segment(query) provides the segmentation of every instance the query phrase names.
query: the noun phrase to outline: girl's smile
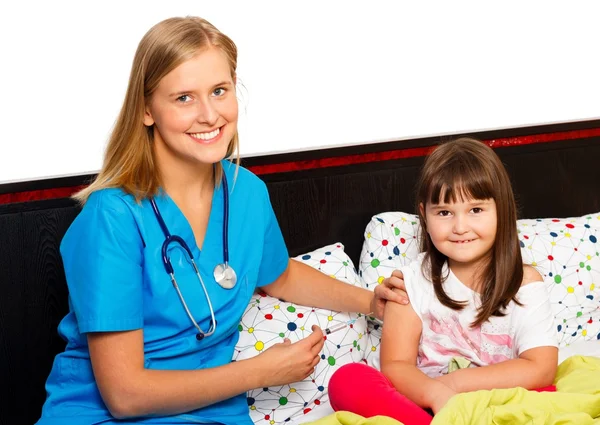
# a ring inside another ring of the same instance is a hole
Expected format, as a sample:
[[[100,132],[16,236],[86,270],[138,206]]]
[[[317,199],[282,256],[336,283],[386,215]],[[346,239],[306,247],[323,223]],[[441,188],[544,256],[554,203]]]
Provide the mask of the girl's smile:
[[[480,200],[471,199],[453,203],[427,204],[425,211],[427,230],[435,247],[448,258],[450,268],[477,266],[481,260],[487,258],[494,245],[497,228],[497,218],[496,205],[494,199]]]

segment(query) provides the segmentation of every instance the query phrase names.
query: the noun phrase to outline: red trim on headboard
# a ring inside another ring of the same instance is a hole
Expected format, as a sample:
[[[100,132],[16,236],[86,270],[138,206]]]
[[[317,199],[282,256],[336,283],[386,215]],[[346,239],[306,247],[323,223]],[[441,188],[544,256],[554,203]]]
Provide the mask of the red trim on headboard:
[[[314,160],[304,160],[283,162],[275,164],[257,165],[248,167],[254,174],[261,175],[333,167],[416,157],[427,155],[434,146],[398,149],[373,153],[347,155],[332,157],[327,157]],[[515,137],[510,137],[484,140],[490,147],[495,148],[580,139],[600,136],[600,128],[566,131]],[[85,186],[75,186],[67,187],[0,194],[0,204],[32,201],[50,199],[67,198]]]
[[[313,160],[297,161],[248,167],[251,171],[258,175],[323,168],[398,159],[423,156],[427,154],[434,146],[418,148],[399,149],[374,153],[324,158]],[[524,145],[579,139],[600,136],[600,128],[592,129],[568,131],[517,137],[500,138],[483,141],[493,148]]]
[[[0,204],[4,204],[52,199],[67,198],[84,188],[86,186],[75,186],[69,187],[27,191],[4,194],[0,194]]]

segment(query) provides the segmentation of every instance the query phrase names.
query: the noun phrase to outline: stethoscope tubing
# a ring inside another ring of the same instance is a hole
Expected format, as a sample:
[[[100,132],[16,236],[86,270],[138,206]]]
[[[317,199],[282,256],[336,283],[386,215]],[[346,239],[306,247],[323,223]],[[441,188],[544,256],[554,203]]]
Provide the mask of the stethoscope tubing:
[[[175,235],[171,235],[154,199],[150,198],[150,203],[158,222],[165,237],[161,250],[162,261],[166,271],[169,276],[188,317],[198,332],[196,338],[200,340],[215,333],[217,324],[214,311],[210,297],[199,270],[195,262],[194,257],[187,243],[179,236]],[[167,252],[170,243],[176,243],[185,250],[198,278],[206,298],[208,304],[211,317],[211,323],[208,332],[204,332],[194,318],[183,296],[175,277],[174,270]],[[224,212],[223,213],[223,252],[224,264],[227,266],[229,262],[228,239],[229,199],[229,194],[227,180],[224,171],[222,176]]]
[[[170,275],[174,273],[174,270],[167,254],[168,246],[171,242],[176,242],[185,249],[189,256],[189,257],[193,259],[193,254],[186,242],[180,237],[176,235],[171,235],[161,214],[156,203],[152,197],[150,201],[151,206],[166,239],[162,247],[162,256],[163,262],[166,272]],[[228,236],[229,204],[229,195],[227,179],[223,171],[222,181],[223,189],[223,202],[224,206],[223,219],[223,254],[224,262],[227,266],[229,263]]]

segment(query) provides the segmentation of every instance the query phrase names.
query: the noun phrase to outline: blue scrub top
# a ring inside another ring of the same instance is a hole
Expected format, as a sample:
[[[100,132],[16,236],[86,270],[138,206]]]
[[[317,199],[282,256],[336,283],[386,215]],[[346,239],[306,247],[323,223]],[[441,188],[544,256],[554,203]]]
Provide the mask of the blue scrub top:
[[[38,425],[113,423],[113,419],[102,400],[93,375],[86,336],[87,332],[125,331],[144,328],[145,367],[151,369],[175,369],[184,370],[208,368],[230,363],[239,334],[238,327],[242,315],[256,287],[273,283],[287,268],[289,256],[264,183],[249,171],[240,166],[236,175],[236,166],[225,160],[222,164],[229,183],[229,250],[230,262],[239,277],[236,286],[228,290],[217,284],[213,276],[214,266],[223,262],[223,187],[215,188],[203,249],[198,248],[190,225],[175,203],[164,193],[154,198],[171,234],[181,236],[191,249],[211,299],[217,322],[216,333],[199,341],[195,338],[197,331],[190,321],[163,265],[161,248],[165,238],[149,202],[145,200],[138,204],[133,197],[118,189],[105,189],[93,193],[67,232],[61,244],[61,250],[69,291],[69,312],[59,325],[58,332],[68,343],[65,352],[56,356],[46,387],[48,395]],[[236,397],[184,414],[168,417],[141,418],[117,423],[202,423],[251,424],[245,393]],[[175,244],[170,244],[169,253],[177,281],[190,311],[204,331],[209,330],[210,314],[206,298],[195,273],[184,252]]]

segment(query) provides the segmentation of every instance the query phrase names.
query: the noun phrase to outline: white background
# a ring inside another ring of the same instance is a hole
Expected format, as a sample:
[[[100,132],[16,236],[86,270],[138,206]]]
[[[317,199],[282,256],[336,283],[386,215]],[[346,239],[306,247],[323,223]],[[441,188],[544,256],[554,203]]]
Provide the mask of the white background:
[[[155,23],[170,16],[197,15],[208,19],[237,43],[239,50],[239,81],[241,152],[246,156],[480,130],[600,118],[600,2],[590,1],[386,1],[175,1],[2,1],[0,13],[0,183],[98,171],[106,141],[121,104],[133,55],[141,36]]]

